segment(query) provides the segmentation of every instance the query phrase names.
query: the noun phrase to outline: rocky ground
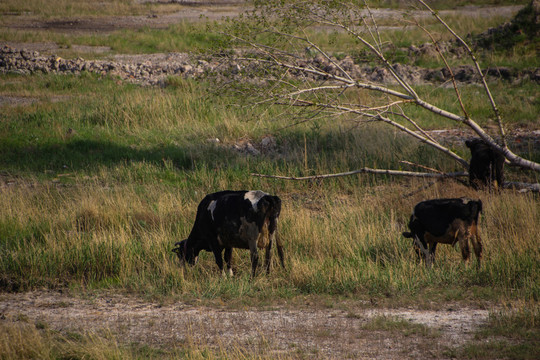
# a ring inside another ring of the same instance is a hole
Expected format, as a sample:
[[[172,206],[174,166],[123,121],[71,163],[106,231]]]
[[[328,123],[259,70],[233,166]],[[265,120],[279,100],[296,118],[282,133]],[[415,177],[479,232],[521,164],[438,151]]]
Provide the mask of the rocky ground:
[[[185,53],[150,54],[140,55],[116,55],[113,60],[86,60],[81,58],[71,59],[64,59],[55,55],[43,55],[35,49],[36,45],[29,47],[19,43],[10,45],[4,44],[0,49],[0,73],[10,73],[29,74],[39,72],[61,74],[79,74],[84,71],[106,75],[117,76],[124,80],[145,85],[165,85],[168,76],[181,76],[187,78],[197,78],[204,75],[241,77],[242,70],[251,65],[240,62],[235,55],[225,59],[221,58],[199,57]],[[357,64],[348,56],[341,60],[334,59],[328,60],[318,55],[310,61],[313,66],[324,70],[331,74],[338,74],[339,70],[337,65],[347,71],[357,80],[378,83],[396,83],[395,79],[386,68],[365,66]],[[404,79],[413,84],[430,83],[437,83],[441,84],[450,82],[450,73],[447,68],[433,69],[426,69],[409,65],[395,64],[394,68]],[[488,78],[500,78],[513,81],[527,78],[540,83],[540,68],[534,69],[517,70],[506,67],[485,69]],[[472,64],[454,68],[453,72],[457,81],[467,83],[478,82],[479,78]],[[410,52],[423,51],[422,48],[411,48]]]

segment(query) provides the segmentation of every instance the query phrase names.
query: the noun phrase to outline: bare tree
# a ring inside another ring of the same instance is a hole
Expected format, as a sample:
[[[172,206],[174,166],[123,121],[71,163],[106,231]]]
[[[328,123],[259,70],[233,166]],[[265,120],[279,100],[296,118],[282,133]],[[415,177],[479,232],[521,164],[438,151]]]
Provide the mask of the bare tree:
[[[426,13],[431,14],[453,37],[455,42],[464,49],[470,58],[490,106],[499,132],[491,135],[472,118],[463,101],[463,97],[451,67],[433,34],[415,22],[430,37],[439,56],[450,74],[450,79],[461,111],[453,112],[435,105],[420,95],[411,80],[385,56],[384,43],[372,10],[365,1],[329,1],[325,0],[307,1],[271,1],[256,2],[255,10],[246,17],[247,21],[228,34],[245,48],[247,44],[251,50],[242,52],[238,60],[249,63],[251,68],[258,68],[266,78],[264,92],[259,87],[255,93],[258,97],[256,104],[278,104],[299,109],[307,117],[305,121],[318,118],[333,119],[344,117],[359,122],[374,121],[384,123],[440,151],[466,170],[469,165],[467,161],[432,137],[410,114],[411,107],[419,107],[445,121],[467,126],[492,148],[505,157],[508,164],[535,171],[540,172],[540,164],[521,157],[509,149],[506,139],[505,125],[482,70],[470,46],[432,9],[422,0],[416,0],[416,4]],[[360,46],[368,50],[392,79],[392,83],[370,81],[355,73],[354,69],[336,58],[309,36],[314,28],[325,32],[335,31],[349,36]],[[291,177],[280,177],[290,179],[308,179],[341,176],[365,172],[440,178],[467,175],[463,172],[443,173],[430,168],[428,172],[414,172],[365,168],[338,174],[330,174],[299,178]],[[363,99],[355,99],[345,94],[358,89],[364,89],[374,95]]]

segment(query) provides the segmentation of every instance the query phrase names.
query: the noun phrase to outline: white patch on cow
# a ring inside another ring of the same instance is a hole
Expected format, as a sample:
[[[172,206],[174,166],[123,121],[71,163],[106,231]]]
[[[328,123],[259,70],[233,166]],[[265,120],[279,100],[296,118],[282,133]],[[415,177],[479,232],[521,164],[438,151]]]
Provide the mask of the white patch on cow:
[[[262,191],[258,190],[254,191],[249,191],[245,193],[244,198],[245,200],[249,200],[250,201],[252,205],[254,210],[257,211],[257,205],[260,199],[266,195],[268,195],[268,194]]]
[[[468,204],[471,200],[472,199],[466,198],[461,198],[462,202],[464,205]]]
[[[214,218],[213,213],[216,207],[217,203],[217,201],[216,200],[212,200],[209,205],[207,209],[211,214],[212,220],[214,220]]]

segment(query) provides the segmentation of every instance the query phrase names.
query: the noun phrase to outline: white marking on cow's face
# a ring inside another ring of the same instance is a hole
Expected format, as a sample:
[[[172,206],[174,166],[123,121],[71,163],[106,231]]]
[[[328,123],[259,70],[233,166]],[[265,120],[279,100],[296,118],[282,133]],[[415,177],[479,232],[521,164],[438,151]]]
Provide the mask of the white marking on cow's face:
[[[212,200],[209,205],[207,209],[211,214],[212,220],[214,220],[214,218],[213,213],[216,207],[217,203],[217,201],[216,200]]]
[[[268,194],[262,191],[258,190],[254,191],[249,191],[245,193],[244,197],[245,201],[246,199],[250,201],[252,205],[254,210],[257,211],[257,205],[260,199],[266,195],[268,195]]]
[[[466,198],[461,198],[462,202],[464,205],[469,203],[471,200],[472,199]]]

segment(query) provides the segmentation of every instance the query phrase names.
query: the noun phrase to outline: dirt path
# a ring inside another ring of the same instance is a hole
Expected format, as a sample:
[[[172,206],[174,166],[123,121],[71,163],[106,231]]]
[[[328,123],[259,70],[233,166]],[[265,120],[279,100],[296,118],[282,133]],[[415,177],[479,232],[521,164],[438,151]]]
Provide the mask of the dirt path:
[[[257,352],[263,351],[275,354],[286,354],[297,353],[307,355],[311,358],[399,359],[408,358],[443,358],[446,350],[462,345],[472,338],[472,332],[487,320],[488,311],[468,308],[445,308],[434,311],[423,310],[374,308],[342,303],[330,309],[317,307],[279,306],[266,310],[251,308],[238,310],[221,307],[197,306],[180,303],[164,305],[118,295],[86,298],[72,297],[58,292],[30,292],[19,294],[0,294],[0,322],[24,321],[44,324],[54,331],[83,333],[110,330],[120,342],[145,344],[156,347],[182,346],[187,343],[225,349],[235,347]],[[410,331],[394,330],[382,330],[367,326],[372,320],[382,316],[391,317],[394,321],[402,319],[410,323]],[[428,328],[428,335],[418,333],[414,324],[421,324]]]
[[[243,12],[247,9],[247,5],[237,2],[208,2],[203,1],[191,4],[187,3],[179,11],[159,15],[152,13],[140,16],[113,16],[91,17],[73,17],[61,19],[47,20],[36,19],[29,15],[8,16],[5,20],[5,27],[18,30],[47,31],[53,31],[61,33],[80,34],[104,34],[123,29],[139,29],[145,27],[159,29],[184,21],[195,21],[218,20],[228,17],[234,17]],[[522,8],[521,4],[511,6],[467,6],[452,10],[443,10],[439,12],[443,17],[458,14],[481,18],[496,16],[510,17]],[[371,13],[376,20],[393,19],[400,19],[405,10],[401,9],[373,9]],[[423,18],[432,16],[427,10],[416,10],[407,12],[417,18]],[[370,15],[366,9],[365,16]]]

